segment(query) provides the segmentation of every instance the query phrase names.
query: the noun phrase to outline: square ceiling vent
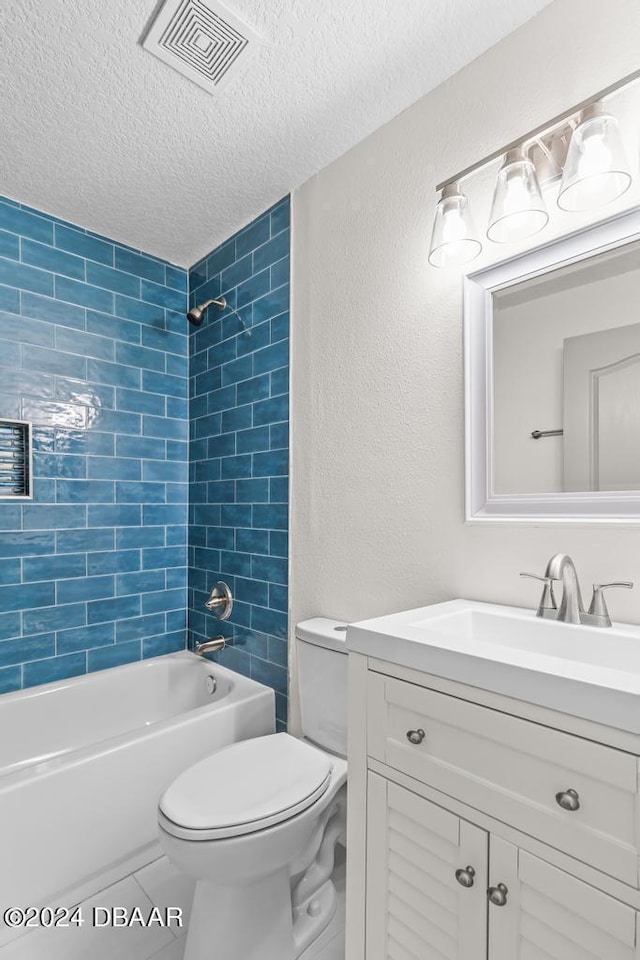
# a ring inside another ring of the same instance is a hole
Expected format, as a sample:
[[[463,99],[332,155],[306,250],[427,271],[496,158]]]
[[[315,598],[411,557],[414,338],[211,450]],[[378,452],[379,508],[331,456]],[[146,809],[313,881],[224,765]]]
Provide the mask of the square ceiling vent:
[[[244,63],[259,45],[259,38],[231,12],[219,4],[202,0],[165,0],[143,41],[144,48],[209,92],[219,89],[235,75],[240,62]]]

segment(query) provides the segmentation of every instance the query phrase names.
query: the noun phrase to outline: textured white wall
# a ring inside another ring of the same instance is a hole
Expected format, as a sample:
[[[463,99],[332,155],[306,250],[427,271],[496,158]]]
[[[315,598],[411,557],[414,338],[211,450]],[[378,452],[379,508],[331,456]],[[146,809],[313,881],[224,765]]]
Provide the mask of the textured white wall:
[[[465,525],[463,515],[463,402],[461,278],[426,266],[435,183],[636,68],[640,43],[640,5],[634,0],[557,0],[542,13],[309,181],[294,196],[293,234],[291,622],[317,614],[354,620],[458,596],[534,606],[538,587],[517,577],[520,570],[542,571],[549,556],[559,550],[572,553],[584,585],[596,579],[634,578],[637,590],[617,593],[610,600],[615,617],[640,622],[640,528],[566,525]],[[486,210],[494,173],[478,184]],[[581,225],[575,219],[557,222],[564,231]]]

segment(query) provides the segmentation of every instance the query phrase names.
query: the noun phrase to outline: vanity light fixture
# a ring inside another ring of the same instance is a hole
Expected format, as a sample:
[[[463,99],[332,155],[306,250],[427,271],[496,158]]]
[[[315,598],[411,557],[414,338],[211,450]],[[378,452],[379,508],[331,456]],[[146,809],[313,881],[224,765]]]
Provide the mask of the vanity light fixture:
[[[545,227],[549,218],[542,196],[535,166],[524,148],[519,147],[507,152],[503,166],[499,171],[493,199],[487,235],[490,240],[498,243],[511,242],[527,238],[537,233]]]
[[[575,212],[596,208],[612,202],[623,194],[631,186],[632,179],[621,138],[617,120],[598,102],[582,111],[578,125],[572,134],[558,198],[558,206],[564,210]]]
[[[561,209],[578,212],[603,206],[619,198],[631,185],[632,177],[627,161],[617,120],[603,105],[603,100],[640,79],[639,69],[589,98],[440,183],[436,188],[441,194],[436,208],[428,261],[435,267],[460,266],[476,258],[482,248],[474,227],[467,196],[461,190],[461,182],[502,156],[504,162],[498,174],[486,236],[496,243],[515,242],[534,235],[546,226],[549,217],[540,187],[562,178],[557,203]]]
[[[452,183],[445,186],[436,208],[429,257],[429,262],[436,267],[460,266],[469,262],[478,256],[482,249],[472,217],[468,197],[462,193],[457,183]]]

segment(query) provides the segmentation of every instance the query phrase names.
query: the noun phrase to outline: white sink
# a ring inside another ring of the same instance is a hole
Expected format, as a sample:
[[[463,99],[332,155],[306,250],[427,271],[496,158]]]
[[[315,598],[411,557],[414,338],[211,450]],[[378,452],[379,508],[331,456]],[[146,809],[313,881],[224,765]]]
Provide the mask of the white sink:
[[[375,658],[495,692],[636,733],[640,733],[640,625],[616,624],[607,629],[574,625],[538,618],[533,611],[465,600],[455,600],[353,624],[347,630],[347,645],[349,649]]]

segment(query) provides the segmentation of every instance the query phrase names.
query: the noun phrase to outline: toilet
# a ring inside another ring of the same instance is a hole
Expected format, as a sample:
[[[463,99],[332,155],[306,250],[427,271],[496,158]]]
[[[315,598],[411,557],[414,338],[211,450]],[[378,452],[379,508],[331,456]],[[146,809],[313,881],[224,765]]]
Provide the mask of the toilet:
[[[331,933],[331,959],[345,956],[335,928],[344,909],[334,882],[336,843],[344,845],[346,820],[346,734],[347,688],[346,624],[320,617],[297,624],[296,636],[302,739],[282,733],[237,742],[210,755],[178,776],[159,799],[160,840],[168,857],[181,872],[197,880],[184,956],[185,960],[324,960],[322,945]]]

